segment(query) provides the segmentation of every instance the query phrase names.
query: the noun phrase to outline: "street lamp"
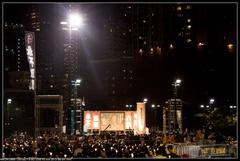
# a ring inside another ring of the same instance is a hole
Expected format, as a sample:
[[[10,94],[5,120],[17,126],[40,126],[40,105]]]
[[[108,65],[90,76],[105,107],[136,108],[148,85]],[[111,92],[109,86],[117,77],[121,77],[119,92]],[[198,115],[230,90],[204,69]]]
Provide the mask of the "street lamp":
[[[177,109],[176,105],[177,93],[177,87],[180,86],[180,85],[182,81],[181,79],[176,79],[174,83],[172,84],[174,87],[174,101],[175,99],[174,104],[174,116],[175,114],[174,121],[174,129],[176,130],[178,128],[177,125]]]
[[[7,121],[7,125],[11,124],[10,123],[10,104],[12,103],[12,99],[10,98],[8,98],[7,101],[7,116],[6,114]]]
[[[212,98],[209,100],[209,104],[213,104],[215,101],[216,100]]]
[[[147,103],[148,99],[146,98],[144,98],[143,101],[145,103]]]

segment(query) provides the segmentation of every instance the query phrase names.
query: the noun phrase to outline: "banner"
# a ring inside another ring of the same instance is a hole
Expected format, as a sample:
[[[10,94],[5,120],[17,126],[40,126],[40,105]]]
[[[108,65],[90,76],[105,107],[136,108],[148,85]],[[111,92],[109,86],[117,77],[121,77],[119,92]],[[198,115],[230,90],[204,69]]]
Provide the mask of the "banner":
[[[29,89],[31,90],[35,90],[35,37],[34,32],[30,32],[26,31],[25,34],[25,42],[27,57],[29,65],[30,73],[30,80]]]

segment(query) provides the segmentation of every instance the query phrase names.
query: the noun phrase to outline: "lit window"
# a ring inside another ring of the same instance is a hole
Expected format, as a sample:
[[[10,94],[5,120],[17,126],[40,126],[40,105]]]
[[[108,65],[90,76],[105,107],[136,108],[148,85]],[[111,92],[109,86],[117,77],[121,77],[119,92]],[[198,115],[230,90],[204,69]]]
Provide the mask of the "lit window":
[[[53,88],[53,85],[50,85],[50,88]]]
[[[133,30],[129,29],[129,33],[130,32]]]
[[[190,23],[191,21],[191,19],[187,19],[187,22]]]
[[[123,53],[126,54],[126,50],[123,50]]]
[[[153,48],[151,48],[150,51],[153,52]]]
[[[232,51],[233,49],[233,44],[228,44],[227,46],[229,51]]]
[[[51,78],[53,78],[53,75],[51,73]]]
[[[187,28],[190,29],[191,29],[191,25],[188,25]]]
[[[128,14],[125,14],[125,18],[127,15]]]
[[[148,42],[144,41],[144,45],[148,44],[146,43]]]
[[[190,39],[185,40],[188,42],[186,43],[189,43],[193,40]]]
[[[157,53],[161,53],[161,49],[158,45],[156,51],[157,49]]]
[[[187,11],[188,10],[191,9],[191,6],[187,5],[189,6],[186,6]]]
[[[121,33],[125,36],[127,34],[125,33]]]
[[[172,43],[171,45],[170,43],[170,48],[173,49],[174,48]]]
[[[110,32],[113,32],[112,28],[111,30],[110,28]]]
[[[146,23],[146,20],[143,20],[143,23]]]
[[[204,43],[200,42],[198,44],[198,48],[200,48],[205,45]]]
[[[142,54],[143,52],[143,50],[141,49],[139,49],[139,53]]]
[[[152,13],[152,16],[154,16],[154,13]]]
[[[182,8],[183,7],[179,6],[177,8],[178,11],[182,10]]]
[[[142,39],[141,35],[140,37],[139,35],[139,39]]]

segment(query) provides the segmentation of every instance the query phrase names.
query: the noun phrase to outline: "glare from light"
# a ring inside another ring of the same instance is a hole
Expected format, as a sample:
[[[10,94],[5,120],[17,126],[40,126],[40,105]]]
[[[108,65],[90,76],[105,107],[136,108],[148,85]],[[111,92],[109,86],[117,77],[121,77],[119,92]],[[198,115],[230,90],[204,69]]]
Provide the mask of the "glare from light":
[[[70,14],[69,18],[69,22],[71,26],[75,27],[79,27],[83,25],[83,18],[79,15],[75,13],[74,14]]]
[[[152,104],[151,107],[154,108],[155,108],[155,104]]]
[[[204,105],[200,105],[201,108],[204,108]]]
[[[233,106],[230,106],[230,108],[233,108]]]
[[[67,24],[69,23],[65,21],[63,21],[61,22],[59,23],[63,25],[65,24]]]
[[[79,29],[75,27],[71,29],[77,31]]]

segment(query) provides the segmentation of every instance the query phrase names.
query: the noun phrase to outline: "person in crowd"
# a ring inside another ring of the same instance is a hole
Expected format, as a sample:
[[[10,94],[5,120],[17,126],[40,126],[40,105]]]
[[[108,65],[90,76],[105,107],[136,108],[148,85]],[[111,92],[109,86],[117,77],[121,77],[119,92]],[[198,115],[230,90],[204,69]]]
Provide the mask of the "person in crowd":
[[[173,144],[172,146],[171,144],[167,146],[168,153],[167,157],[168,155],[168,158],[180,158],[180,156],[175,153],[174,154],[173,148]]]

